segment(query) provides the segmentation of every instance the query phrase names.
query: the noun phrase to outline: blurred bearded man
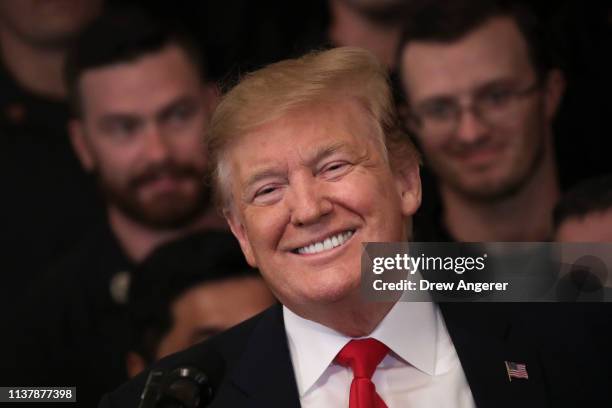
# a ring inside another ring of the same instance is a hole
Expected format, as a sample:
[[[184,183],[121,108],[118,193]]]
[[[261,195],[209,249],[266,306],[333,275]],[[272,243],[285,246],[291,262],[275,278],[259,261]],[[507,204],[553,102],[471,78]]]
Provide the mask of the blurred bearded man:
[[[97,403],[101,393],[125,379],[124,355],[127,350],[125,308],[131,269],[158,246],[197,230],[224,227],[224,221],[211,210],[205,174],[207,163],[203,138],[216,97],[215,89],[205,81],[203,62],[194,44],[178,31],[132,10],[112,13],[98,19],[82,33],[69,57],[66,74],[67,86],[74,113],[70,126],[72,144],[84,168],[95,175],[106,204],[107,218],[38,284],[28,302],[24,327],[16,336],[15,365],[23,376],[23,384],[76,384],[79,391],[78,401],[86,407]]]

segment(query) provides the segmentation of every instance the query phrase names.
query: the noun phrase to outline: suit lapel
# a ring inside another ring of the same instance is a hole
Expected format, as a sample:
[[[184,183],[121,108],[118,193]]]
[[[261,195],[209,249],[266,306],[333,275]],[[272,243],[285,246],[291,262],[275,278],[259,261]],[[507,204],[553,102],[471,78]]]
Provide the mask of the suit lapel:
[[[252,333],[245,351],[232,375],[232,380],[236,387],[246,394],[250,406],[257,407],[301,407],[286,337],[281,306],[279,305],[264,316]]]
[[[503,311],[506,306],[499,304],[471,304],[448,303],[440,305],[448,331],[452,339],[477,406],[482,407],[522,407],[520,408],[549,406],[546,386],[544,382],[541,365],[537,353],[525,340],[529,333],[522,333],[514,327]],[[509,375],[505,362],[512,362],[526,365],[528,379],[516,378]],[[487,313],[481,313],[485,308]]]
[[[529,335],[513,325],[504,311],[508,305],[498,304],[480,304],[440,303],[440,307],[449,333],[457,352],[477,407],[514,408],[540,408],[550,406],[539,357],[535,349],[525,340]],[[281,305],[264,315],[251,334],[247,347],[231,375],[231,382],[247,397],[249,407],[301,407],[285,332]],[[506,368],[505,361],[526,364],[529,379],[511,378]]]

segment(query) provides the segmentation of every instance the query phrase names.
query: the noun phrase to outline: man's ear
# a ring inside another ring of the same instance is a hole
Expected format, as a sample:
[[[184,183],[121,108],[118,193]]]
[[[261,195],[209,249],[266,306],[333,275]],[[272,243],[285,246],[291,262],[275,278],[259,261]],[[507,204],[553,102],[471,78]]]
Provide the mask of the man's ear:
[[[548,121],[552,121],[556,114],[564,93],[566,85],[565,77],[563,73],[560,69],[553,69],[547,74],[544,86],[545,106],[545,111]]]
[[[223,214],[233,234],[238,240],[241,247],[243,253],[249,265],[254,268],[258,268],[257,262],[256,262],[253,250],[248,237],[244,226],[242,222],[239,218],[234,209],[224,209]]]
[[[418,161],[413,159],[406,160],[408,164],[401,166],[395,173],[396,184],[401,201],[402,212],[404,216],[412,216],[417,211],[420,206],[422,196],[420,174]]]
[[[81,120],[77,119],[73,119],[69,121],[68,126],[69,133],[72,146],[81,164],[86,171],[91,172],[95,167],[95,162],[89,146]]]
[[[220,95],[221,95],[219,87],[213,83],[207,83],[202,86],[202,95],[208,118],[209,116],[210,118],[220,100]]]
[[[407,102],[402,102],[398,104],[397,109],[398,117],[409,131],[415,135],[418,135],[419,125],[418,127],[418,122],[416,118],[412,113],[410,108]]]

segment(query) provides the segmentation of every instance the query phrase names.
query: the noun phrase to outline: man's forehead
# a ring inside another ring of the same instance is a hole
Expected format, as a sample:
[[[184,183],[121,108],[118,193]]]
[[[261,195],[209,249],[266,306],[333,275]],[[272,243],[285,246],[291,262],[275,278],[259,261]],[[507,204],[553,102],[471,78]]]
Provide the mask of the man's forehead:
[[[230,171],[236,172],[242,180],[264,177],[267,173],[282,172],[293,166],[314,166],[320,161],[336,153],[356,154],[362,151],[377,136],[377,129],[371,118],[360,110],[346,106],[330,104],[329,106],[320,106],[317,113],[311,110],[304,110],[283,117],[251,132],[247,133],[236,138],[227,151],[231,164]]]
[[[150,53],[131,61],[92,69],[84,72],[79,82],[79,86],[85,105],[110,105],[120,108],[132,109],[141,105],[160,103],[176,97],[177,91],[192,92],[202,86],[196,67],[190,62],[185,52],[177,46],[170,45],[158,51]]]
[[[402,78],[409,91],[411,100],[420,100],[439,95],[445,95],[471,91],[477,87],[496,80],[519,78],[533,71],[526,42],[513,19],[506,17],[493,17],[457,41],[449,42],[417,41],[409,42],[402,52]]]

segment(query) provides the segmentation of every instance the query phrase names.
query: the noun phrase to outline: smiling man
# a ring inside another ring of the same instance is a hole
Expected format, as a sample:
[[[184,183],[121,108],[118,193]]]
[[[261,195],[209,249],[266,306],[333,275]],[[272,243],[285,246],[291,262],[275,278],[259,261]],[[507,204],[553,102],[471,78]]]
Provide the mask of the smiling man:
[[[514,331],[500,307],[487,317],[488,308],[471,308],[469,314],[459,305],[448,306],[424,302],[367,302],[360,288],[362,243],[404,241],[411,239],[411,217],[420,205],[419,159],[409,139],[399,129],[385,68],[369,52],[354,48],[338,48],[276,63],[250,74],[226,94],[213,115],[208,142],[220,204],[249,264],[258,269],[281,304],[238,326],[184,352],[165,358],[152,371],[192,367],[203,370],[215,392],[211,407],[387,407],[564,406],[564,390],[582,389],[582,382],[562,370],[546,369],[540,361],[535,346],[521,328]],[[102,400],[101,408],[135,406],[144,387],[144,399],[152,396],[144,374]],[[531,382],[510,381],[504,360],[528,365]],[[573,368],[572,359],[554,360]],[[557,349],[547,343],[546,358]],[[551,392],[548,384],[562,385]]]
[[[437,2],[417,2],[406,23],[400,49],[400,72],[408,106],[406,121],[418,138],[426,163],[436,177],[442,205],[441,211],[434,211],[417,230],[419,239],[438,241],[544,241],[552,237],[552,211],[560,193],[552,125],[564,88],[563,75],[554,65],[544,42],[543,28],[529,7],[516,1],[462,0],[445,0]]]
[[[240,242],[249,263],[260,268],[282,302],[296,313],[357,337],[368,334],[377,324],[390,305],[364,305],[358,289],[362,242],[402,241],[408,238],[408,217],[417,209],[420,197],[417,163],[413,158],[394,174],[383,150],[381,129],[371,118],[370,108],[362,106],[355,97],[316,103],[312,101],[300,109],[287,107],[287,112],[278,118],[255,128],[232,146],[231,140],[223,154],[222,171],[226,171],[229,203],[225,211],[232,230]],[[332,303],[336,314],[328,313]]]

